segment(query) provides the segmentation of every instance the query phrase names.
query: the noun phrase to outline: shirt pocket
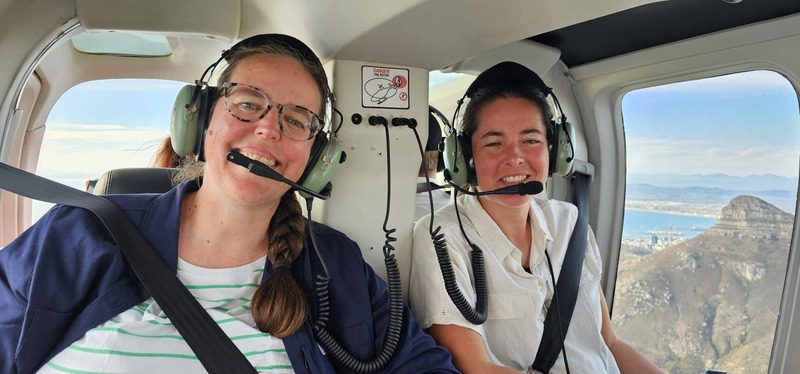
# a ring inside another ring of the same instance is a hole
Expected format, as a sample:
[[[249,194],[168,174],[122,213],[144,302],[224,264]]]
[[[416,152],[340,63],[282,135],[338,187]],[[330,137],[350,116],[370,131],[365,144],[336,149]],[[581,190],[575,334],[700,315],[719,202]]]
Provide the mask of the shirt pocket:
[[[584,256],[584,257],[584,263],[582,267],[580,286],[584,286],[598,285],[601,273],[600,265],[589,255]]]
[[[531,293],[493,293],[488,295],[488,319],[500,320],[509,319],[515,319],[534,316],[533,297]]]

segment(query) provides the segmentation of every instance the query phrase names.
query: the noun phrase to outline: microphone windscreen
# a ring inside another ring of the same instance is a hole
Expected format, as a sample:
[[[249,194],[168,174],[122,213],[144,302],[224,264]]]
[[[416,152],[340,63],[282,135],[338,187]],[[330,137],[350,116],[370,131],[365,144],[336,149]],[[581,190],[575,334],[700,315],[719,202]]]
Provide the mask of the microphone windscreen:
[[[531,181],[533,182],[528,182],[520,186],[521,192],[520,194],[529,195],[534,195],[540,193],[545,189],[542,183],[538,181]]]

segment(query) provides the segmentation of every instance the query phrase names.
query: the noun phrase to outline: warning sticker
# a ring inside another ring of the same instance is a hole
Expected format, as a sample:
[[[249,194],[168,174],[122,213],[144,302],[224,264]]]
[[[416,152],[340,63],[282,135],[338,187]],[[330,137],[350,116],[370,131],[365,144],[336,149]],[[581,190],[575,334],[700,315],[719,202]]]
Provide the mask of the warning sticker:
[[[367,66],[362,66],[362,106],[376,108],[409,109],[409,70],[383,67]]]

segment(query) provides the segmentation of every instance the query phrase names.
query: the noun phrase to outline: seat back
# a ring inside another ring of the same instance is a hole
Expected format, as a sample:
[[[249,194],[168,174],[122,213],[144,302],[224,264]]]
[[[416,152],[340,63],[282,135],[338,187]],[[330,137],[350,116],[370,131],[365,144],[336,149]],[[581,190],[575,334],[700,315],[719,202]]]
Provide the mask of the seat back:
[[[96,195],[141,193],[161,193],[166,192],[174,187],[173,178],[178,169],[174,168],[165,168],[145,167],[143,168],[133,168],[115,169],[107,171],[99,178],[93,192]]]

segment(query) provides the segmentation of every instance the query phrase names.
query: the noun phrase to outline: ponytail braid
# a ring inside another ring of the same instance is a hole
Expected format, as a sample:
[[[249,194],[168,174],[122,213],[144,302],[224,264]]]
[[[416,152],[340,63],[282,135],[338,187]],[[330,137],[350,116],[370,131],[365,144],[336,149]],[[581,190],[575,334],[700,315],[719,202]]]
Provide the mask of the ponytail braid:
[[[289,267],[278,267],[273,269],[273,273],[258,287],[253,296],[251,303],[252,314],[258,329],[279,338],[284,338],[296,332],[302,325],[308,310],[305,296],[299,284],[292,275]],[[283,195],[277,209],[270,222],[268,229],[269,251],[268,256],[273,264],[282,259],[292,261],[298,257],[302,248],[305,222],[300,205],[295,196],[294,192],[290,190]]]

